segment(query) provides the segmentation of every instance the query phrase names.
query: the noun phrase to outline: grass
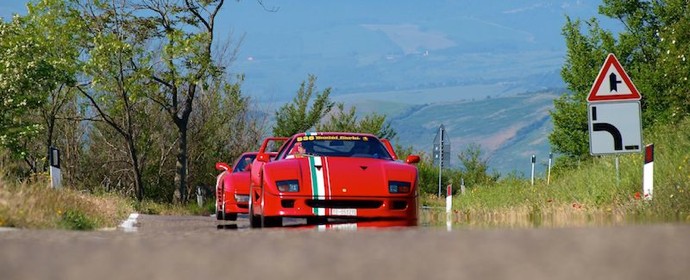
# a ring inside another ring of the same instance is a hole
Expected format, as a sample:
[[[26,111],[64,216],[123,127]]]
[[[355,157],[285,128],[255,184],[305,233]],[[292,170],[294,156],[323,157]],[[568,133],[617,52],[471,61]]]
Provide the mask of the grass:
[[[215,213],[215,206],[213,198],[206,198],[203,206],[199,207],[196,201],[191,202],[185,205],[165,203],[161,203],[145,200],[147,201],[138,202],[134,204],[135,209],[138,213],[154,215],[198,215],[207,216]]]
[[[57,228],[72,230],[90,230],[115,227],[133,210],[130,201],[114,195],[91,195],[67,188],[57,190],[50,188],[45,184],[36,182],[47,182],[48,178],[44,175],[40,175],[33,178],[34,183],[12,183],[0,178],[0,227],[32,228],[39,229]]]
[[[654,191],[652,200],[644,200],[637,196],[642,193],[643,177],[643,154],[619,155],[620,182],[616,175],[615,166],[615,156],[606,156],[595,158],[590,162],[584,162],[578,167],[555,174],[549,184],[544,180],[537,180],[533,186],[529,180],[514,177],[504,178],[494,185],[472,187],[463,195],[453,196],[454,219],[457,223],[474,226],[504,226],[511,227],[534,226],[573,226],[593,224],[610,224],[656,222],[690,222],[690,119],[679,124],[658,127],[645,136],[646,142],[655,144],[654,179]],[[422,203],[429,205],[444,205],[444,200],[431,197],[422,197]],[[439,215],[439,211],[430,213],[427,218],[440,221],[434,217]]]
[[[549,184],[543,178],[538,180],[532,186],[529,180],[515,176],[503,178],[495,184],[484,186],[468,186],[467,192],[453,197],[453,222],[457,224],[479,227],[553,227],[621,224],[655,222],[690,222],[690,119],[679,124],[664,126],[646,130],[645,143],[655,143],[654,180],[654,194],[652,200],[639,199],[636,195],[642,192],[643,154],[628,154],[619,156],[620,182],[616,176],[614,156],[599,157],[587,162],[582,162],[578,167],[554,173]],[[74,230],[89,230],[117,226],[132,210],[144,214],[169,215],[208,215],[214,212],[214,201],[209,198],[201,208],[194,201],[184,206],[146,201],[138,203],[113,195],[93,195],[66,188],[58,190],[50,189],[43,183],[48,181],[45,174],[32,179],[33,183],[12,183],[0,177],[0,227],[35,228],[58,228]],[[422,223],[435,224],[445,222],[445,199],[440,199],[433,195],[425,194],[420,197],[420,203],[430,208],[421,212]]]
[[[148,201],[138,202],[112,194],[100,194],[96,195],[78,191],[67,187],[58,190],[50,188],[44,183],[37,182],[48,182],[47,175],[40,175],[31,179],[32,183],[12,183],[0,177],[0,227],[6,227],[44,229],[91,230],[117,227],[131,212],[138,212],[142,214],[165,215],[207,215],[214,213],[215,205],[213,199],[207,199],[205,204],[200,208],[195,201],[185,205],[181,205]]]

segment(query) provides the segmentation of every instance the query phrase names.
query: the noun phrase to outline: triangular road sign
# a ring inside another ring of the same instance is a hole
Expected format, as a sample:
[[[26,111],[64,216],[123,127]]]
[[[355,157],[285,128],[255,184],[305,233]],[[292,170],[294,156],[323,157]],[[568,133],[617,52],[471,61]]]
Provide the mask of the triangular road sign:
[[[636,100],[641,99],[641,96],[629,77],[613,53],[609,54],[596,79],[587,98],[588,102],[607,101]]]

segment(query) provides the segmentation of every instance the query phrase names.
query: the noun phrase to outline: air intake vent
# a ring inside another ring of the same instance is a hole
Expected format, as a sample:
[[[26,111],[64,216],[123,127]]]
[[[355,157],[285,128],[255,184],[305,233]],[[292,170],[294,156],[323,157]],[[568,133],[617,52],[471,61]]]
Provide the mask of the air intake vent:
[[[324,208],[357,209],[374,209],[378,208],[382,206],[383,202],[378,200],[307,200],[306,203],[309,207],[316,208]]]

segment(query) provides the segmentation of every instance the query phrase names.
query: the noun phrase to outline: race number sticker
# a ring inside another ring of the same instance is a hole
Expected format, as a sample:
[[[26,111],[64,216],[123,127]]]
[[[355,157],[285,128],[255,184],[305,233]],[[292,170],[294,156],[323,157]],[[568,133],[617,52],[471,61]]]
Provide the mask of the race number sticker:
[[[331,215],[336,216],[357,216],[357,209],[331,209]]]

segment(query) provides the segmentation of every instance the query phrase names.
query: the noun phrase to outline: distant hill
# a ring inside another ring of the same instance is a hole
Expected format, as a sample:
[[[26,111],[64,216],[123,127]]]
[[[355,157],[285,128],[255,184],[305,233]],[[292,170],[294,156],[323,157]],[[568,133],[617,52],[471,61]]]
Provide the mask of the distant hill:
[[[253,1],[227,2],[223,16],[218,23],[233,33],[235,38],[245,34],[237,59],[229,70],[246,74],[245,89],[258,100],[288,100],[308,74],[316,74],[320,87],[331,87],[339,94],[388,91],[502,83],[527,91],[542,90],[547,88],[564,87],[559,72],[565,56],[565,45],[561,32],[567,15],[574,18],[588,18],[596,16],[600,1],[567,1],[556,2],[539,0],[495,1],[490,4],[468,0],[446,1],[424,1],[404,0],[389,2],[359,0],[345,1],[305,0],[301,1],[263,0],[266,10]],[[603,26],[612,25],[604,20]]]
[[[538,0],[494,1],[451,0],[422,1],[412,0],[384,1],[263,0],[259,1],[227,1],[217,21],[219,43],[241,41],[236,59],[227,71],[246,74],[242,90],[259,103],[262,110],[270,113],[291,99],[308,74],[317,75],[319,90],[331,86],[334,99],[356,107],[362,113],[371,112],[386,113],[399,133],[400,143],[428,151],[438,125],[444,124],[452,138],[454,155],[463,150],[466,144],[473,142],[481,144],[495,169],[505,173],[515,170],[527,174],[529,157],[535,152],[539,159],[545,158],[549,150],[546,136],[552,127],[548,114],[553,99],[564,90],[550,90],[565,87],[559,73],[567,51],[561,33],[566,17],[588,19],[596,16],[600,0],[567,0],[558,2]],[[12,12],[24,12],[24,1],[0,3],[0,16],[8,17]],[[602,27],[610,29],[620,28],[618,23],[600,17]]]
[[[395,98],[397,93],[379,93],[375,96],[386,96],[391,98],[374,99],[348,100],[363,113],[374,111],[387,114],[388,118],[398,133],[397,142],[404,146],[412,146],[416,150],[431,154],[434,138],[440,125],[444,125],[451,140],[451,165],[459,168],[458,154],[467,148],[467,144],[474,143],[481,145],[484,156],[488,158],[490,167],[503,174],[514,173],[520,175],[529,176],[531,155],[536,155],[538,160],[538,173],[543,173],[550,149],[547,137],[553,126],[548,112],[553,108],[553,100],[563,93],[563,89],[548,90],[493,97],[488,96],[478,99],[459,99],[449,102],[440,102],[411,104]],[[418,100],[424,100],[425,91],[418,91]]]
[[[245,91],[266,107],[276,108],[293,97],[300,83],[310,74],[316,74],[318,88],[332,87],[333,98],[356,107],[360,113],[375,112],[386,114],[399,134],[399,143],[429,152],[438,126],[444,124],[452,138],[453,163],[457,162],[457,154],[473,142],[480,144],[489,158],[491,167],[505,174],[513,171],[529,176],[531,155],[536,154],[542,170],[550,148],[546,137],[553,128],[548,113],[553,105],[552,100],[565,90],[552,90],[566,87],[559,74],[567,51],[561,31],[567,17],[588,19],[596,16],[600,1],[560,1],[526,0],[485,2],[468,0],[446,1],[424,1],[404,0],[389,2],[360,0],[344,1],[306,0],[302,1],[264,0],[266,10],[249,1],[228,4],[228,15],[219,22],[231,27],[235,35],[246,34],[237,59],[231,70],[246,74]],[[616,26],[615,22],[603,20],[601,26]]]

